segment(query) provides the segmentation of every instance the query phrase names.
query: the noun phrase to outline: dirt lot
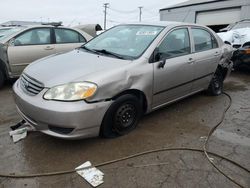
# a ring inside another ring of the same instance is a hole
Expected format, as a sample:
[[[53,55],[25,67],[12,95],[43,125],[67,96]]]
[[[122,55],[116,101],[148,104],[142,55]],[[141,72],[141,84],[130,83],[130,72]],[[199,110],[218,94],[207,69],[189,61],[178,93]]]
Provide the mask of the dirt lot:
[[[228,103],[228,98],[224,95],[217,97],[208,96],[202,93],[193,96],[145,116],[137,129],[128,135],[114,139],[95,138],[76,141],[67,141],[58,139],[36,132],[30,133],[26,139],[14,144],[8,134],[10,125],[14,124],[20,120],[15,110],[15,106],[12,97],[11,85],[9,83],[0,93],[0,173],[38,173],[73,169],[84,162],[88,160],[95,164],[133,154],[139,152],[166,147],[189,147],[202,149],[204,141],[202,137],[207,135],[208,131],[220,120],[224,109]],[[127,187],[131,188],[136,187],[237,187],[212,167],[202,153],[187,151],[169,151],[150,154],[99,168],[105,173],[104,182],[100,187]],[[250,170],[250,74],[238,73],[233,73],[225,84],[225,91],[232,96],[233,103],[223,123],[210,139],[209,150],[230,158]],[[0,187],[16,188],[53,187],[91,187],[78,175],[74,173],[65,175],[24,179],[16,179],[0,178]],[[215,163],[233,178],[246,187],[250,187],[250,174],[229,163],[215,157]]]

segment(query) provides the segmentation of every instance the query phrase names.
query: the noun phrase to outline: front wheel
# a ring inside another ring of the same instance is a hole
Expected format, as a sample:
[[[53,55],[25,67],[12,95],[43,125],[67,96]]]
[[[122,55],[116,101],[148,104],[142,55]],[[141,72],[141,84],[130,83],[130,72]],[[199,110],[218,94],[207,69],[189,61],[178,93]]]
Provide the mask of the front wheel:
[[[217,96],[221,94],[222,94],[223,90],[223,77],[221,73],[222,72],[216,72],[213,76],[213,77],[208,88],[208,92],[210,95]]]
[[[139,121],[142,114],[142,106],[140,101],[136,96],[129,94],[125,94],[115,100],[106,113],[103,120],[101,127],[101,133],[100,131],[101,136],[109,138],[113,138],[119,136],[124,135],[135,129]]]

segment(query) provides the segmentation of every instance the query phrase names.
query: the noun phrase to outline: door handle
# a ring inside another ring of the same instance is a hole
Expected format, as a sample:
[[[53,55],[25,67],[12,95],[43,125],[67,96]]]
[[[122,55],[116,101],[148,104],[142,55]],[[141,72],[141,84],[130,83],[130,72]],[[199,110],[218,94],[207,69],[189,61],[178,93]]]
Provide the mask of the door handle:
[[[47,46],[46,45],[45,50],[52,50],[55,49],[51,46]]]
[[[165,64],[166,64],[166,60],[161,60],[158,65],[158,67],[159,69],[164,68]]]
[[[194,59],[193,58],[189,58],[188,60],[188,64],[193,64],[194,63]]]
[[[218,51],[214,53],[214,56],[219,56],[220,54]]]

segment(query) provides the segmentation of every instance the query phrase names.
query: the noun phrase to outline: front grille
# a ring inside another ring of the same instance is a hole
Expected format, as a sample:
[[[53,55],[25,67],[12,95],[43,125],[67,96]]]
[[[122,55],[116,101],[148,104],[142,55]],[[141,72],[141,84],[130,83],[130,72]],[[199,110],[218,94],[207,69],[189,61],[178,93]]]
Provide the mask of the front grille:
[[[40,82],[31,77],[26,74],[23,73],[20,78],[20,84],[22,89],[27,93],[31,95],[36,95],[42,91],[44,87],[44,85]]]

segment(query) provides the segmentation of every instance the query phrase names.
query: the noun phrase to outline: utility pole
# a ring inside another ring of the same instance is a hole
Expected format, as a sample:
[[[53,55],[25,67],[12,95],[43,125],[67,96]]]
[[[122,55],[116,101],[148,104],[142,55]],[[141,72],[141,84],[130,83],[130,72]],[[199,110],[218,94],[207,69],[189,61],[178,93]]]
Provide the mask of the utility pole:
[[[144,7],[141,6],[137,8],[139,8],[139,22],[141,22],[142,12],[142,8]]]
[[[106,30],[106,20],[107,10],[109,3],[104,3],[104,30]]]

